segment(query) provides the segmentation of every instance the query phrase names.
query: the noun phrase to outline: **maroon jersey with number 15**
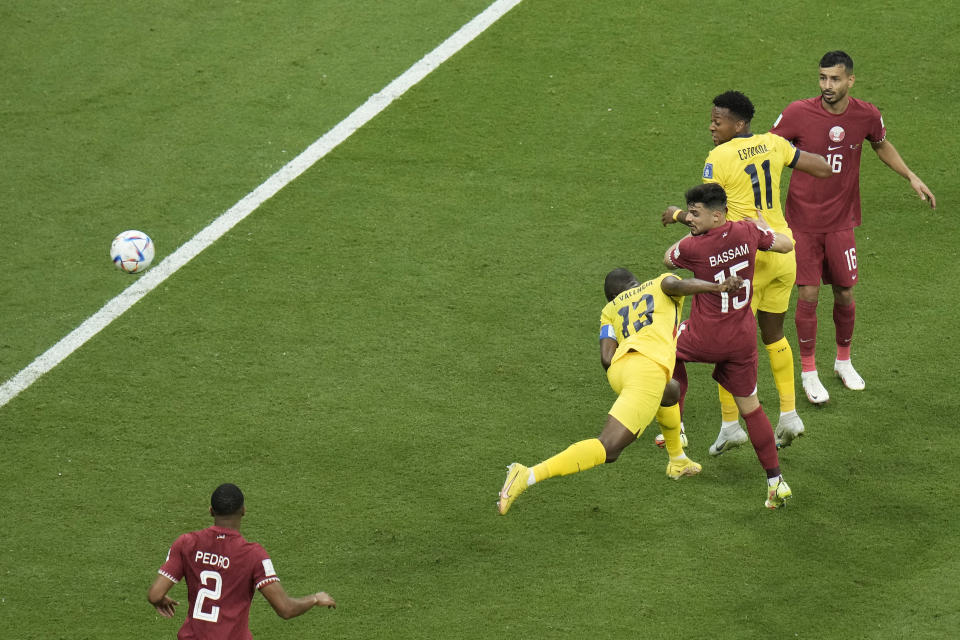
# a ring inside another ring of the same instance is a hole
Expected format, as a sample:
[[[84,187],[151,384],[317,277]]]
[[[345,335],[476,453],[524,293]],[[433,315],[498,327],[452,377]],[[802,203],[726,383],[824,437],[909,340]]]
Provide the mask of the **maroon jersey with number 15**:
[[[178,640],[248,640],[252,638],[249,628],[249,611],[252,599],[257,590],[268,584],[279,580],[268,555],[261,545],[246,541],[237,530],[214,526],[182,535],[174,542],[159,573],[177,583],[186,577],[188,592],[188,607],[186,620],[178,632]]]
[[[740,351],[752,344],[756,348],[756,329],[755,318],[751,308],[752,284],[757,250],[769,250],[776,240],[773,230],[762,230],[750,220],[727,222],[702,234],[684,238],[668,256],[674,266],[692,271],[695,277],[707,281],[721,283],[728,277],[739,276],[744,279],[743,289],[733,292],[692,296],[692,306],[687,326],[707,351],[720,355]]]

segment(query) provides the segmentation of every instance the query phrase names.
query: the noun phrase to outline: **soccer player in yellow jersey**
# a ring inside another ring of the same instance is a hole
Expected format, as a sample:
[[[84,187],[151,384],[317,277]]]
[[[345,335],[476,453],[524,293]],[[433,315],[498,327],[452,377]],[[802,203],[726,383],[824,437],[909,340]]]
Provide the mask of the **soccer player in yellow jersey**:
[[[532,467],[516,463],[509,465],[506,479],[499,494],[498,509],[500,514],[506,514],[516,498],[532,484],[550,478],[584,471],[602,463],[615,462],[623,449],[637,439],[655,415],[662,427],[670,460],[666,469],[667,476],[674,479],[699,473],[702,467],[685,456],[680,439],[679,387],[671,380],[675,362],[677,336],[684,296],[702,293],[720,293],[739,290],[744,280],[735,276],[718,283],[694,279],[682,279],[668,272],[641,284],[628,269],[616,269],[605,276],[604,291],[608,302],[601,312],[600,343],[601,363],[606,371],[609,383],[618,396],[598,437],[577,442],[558,454]]]
[[[714,97],[709,130],[716,146],[707,156],[702,175],[703,181],[721,184],[727,194],[728,220],[758,218],[758,210],[771,228],[792,238],[780,201],[780,179],[783,168],[789,167],[823,179],[832,175],[830,166],[823,156],[799,150],[783,138],[771,133],[753,134],[749,128],[755,109],[748,97],[738,91],[729,91]],[[775,432],[778,446],[786,446],[804,432],[804,426],[796,411],[793,351],[783,334],[783,325],[796,275],[796,260],[793,252],[786,254],[765,252],[757,255],[752,304],[780,398],[780,418]],[[712,455],[719,455],[746,442],[749,437],[739,424],[739,414],[731,394],[720,386],[722,424],[719,436],[708,452]],[[686,222],[686,212],[676,207],[669,207],[662,215],[662,223]]]

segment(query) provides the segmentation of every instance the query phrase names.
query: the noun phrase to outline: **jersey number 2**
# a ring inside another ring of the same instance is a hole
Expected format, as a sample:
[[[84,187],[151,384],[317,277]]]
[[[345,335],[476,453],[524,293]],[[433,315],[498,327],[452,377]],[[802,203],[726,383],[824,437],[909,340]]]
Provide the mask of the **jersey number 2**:
[[[203,610],[205,600],[217,601],[221,597],[222,583],[222,578],[218,572],[210,570],[206,570],[200,573],[200,582],[205,586],[198,591],[197,596],[193,610],[193,619],[202,620],[214,623],[218,621],[220,606],[212,605],[209,612]],[[208,587],[208,581],[212,581],[212,588]]]
[[[756,165],[752,163],[743,168],[750,177],[754,194],[755,206],[758,209],[773,209],[773,203],[772,182],[770,172],[770,160],[764,160],[761,164],[764,176],[764,193],[766,201],[766,207],[762,206],[760,179]]]

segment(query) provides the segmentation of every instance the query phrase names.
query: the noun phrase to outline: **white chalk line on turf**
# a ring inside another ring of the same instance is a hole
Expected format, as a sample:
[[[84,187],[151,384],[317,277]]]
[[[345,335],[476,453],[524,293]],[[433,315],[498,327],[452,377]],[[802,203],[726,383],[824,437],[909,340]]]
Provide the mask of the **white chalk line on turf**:
[[[142,275],[131,285],[0,387],[0,407],[5,405],[102,330],[136,303],[287,185],[335,148],[434,70],[477,37],[523,0],[497,0],[368,100],[255,189],[157,265]]]

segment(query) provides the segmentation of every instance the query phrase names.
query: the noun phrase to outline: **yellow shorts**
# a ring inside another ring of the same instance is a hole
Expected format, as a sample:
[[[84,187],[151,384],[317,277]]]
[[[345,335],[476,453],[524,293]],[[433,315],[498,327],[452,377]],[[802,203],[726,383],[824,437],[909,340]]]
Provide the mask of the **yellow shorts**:
[[[751,305],[754,311],[759,310],[772,313],[785,313],[788,309],[793,288],[796,278],[796,258],[794,252],[784,254],[773,252],[767,252],[757,251],[756,264],[753,283],[753,296]]]
[[[618,396],[609,413],[635,435],[639,437],[648,424],[654,419],[659,408],[664,389],[669,380],[671,373],[664,367],[638,352],[629,352],[614,362],[607,371],[608,381]]]

